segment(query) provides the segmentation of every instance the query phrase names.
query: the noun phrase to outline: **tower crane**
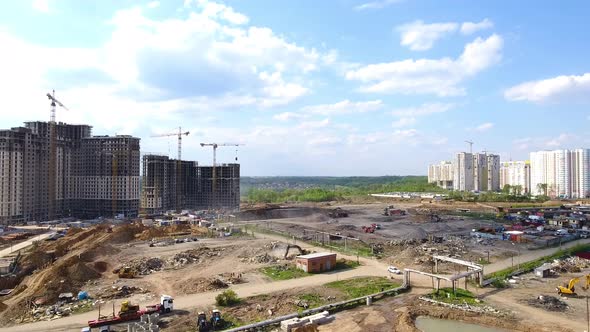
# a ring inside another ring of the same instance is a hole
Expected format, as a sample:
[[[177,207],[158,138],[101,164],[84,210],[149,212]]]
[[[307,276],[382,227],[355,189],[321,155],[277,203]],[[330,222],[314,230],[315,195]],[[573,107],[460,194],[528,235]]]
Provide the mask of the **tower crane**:
[[[56,109],[59,105],[62,109],[68,110],[60,101],[55,98],[55,90],[52,90],[52,93],[47,93],[46,95],[51,102],[49,127],[50,143],[49,149],[50,149],[48,169],[48,192],[49,204],[48,219],[53,220],[55,216],[56,188],[56,159],[57,150],[56,113]]]
[[[153,135],[150,137],[166,137],[177,136],[178,140],[178,149],[177,154],[179,162],[181,159],[181,153],[182,153],[181,149],[182,141],[182,136],[188,136],[190,132],[189,131],[183,132],[182,131],[181,127],[178,127],[178,133],[172,133],[157,135]]]
[[[216,199],[216,151],[218,147],[237,146],[235,147],[240,146],[244,144],[234,143],[200,143],[201,147],[210,146],[213,148],[213,158],[212,179],[212,185],[213,197],[215,201]]]
[[[465,140],[465,143],[468,143],[470,146],[470,153],[472,153],[472,148],[474,143],[473,141]]]
[[[154,135],[150,137],[164,137],[177,136],[178,140],[177,162],[176,181],[176,208],[177,212],[180,212],[180,206],[181,204],[180,199],[182,195],[181,186],[181,174],[182,166],[181,168],[182,142],[182,136],[188,136],[190,132],[189,131],[183,132],[182,131],[181,127],[178,127],[178,132],[176,133],[163,134],[159,135]]]

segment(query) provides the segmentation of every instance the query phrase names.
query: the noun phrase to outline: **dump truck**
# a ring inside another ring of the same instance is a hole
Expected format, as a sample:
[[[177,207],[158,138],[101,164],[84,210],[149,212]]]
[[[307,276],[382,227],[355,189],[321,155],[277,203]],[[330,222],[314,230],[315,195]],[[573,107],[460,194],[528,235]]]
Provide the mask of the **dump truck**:
[[[140,305],[134,305],[129,301],[122,301],[120,310],[116,316],[114,312],[114,303],[113,306],[113,312],[112,316],[100,316],[100,306],[99,308],[99,317],[95,320],[88,321],[88,327],[93,328],[104,326],[107,326],[121,323],[140,319],[144,314],[163,313],[170,313],[173,309],[173,298],[168,295],[162,295],[158,304],[146,306],[146,309],[140,309]]]

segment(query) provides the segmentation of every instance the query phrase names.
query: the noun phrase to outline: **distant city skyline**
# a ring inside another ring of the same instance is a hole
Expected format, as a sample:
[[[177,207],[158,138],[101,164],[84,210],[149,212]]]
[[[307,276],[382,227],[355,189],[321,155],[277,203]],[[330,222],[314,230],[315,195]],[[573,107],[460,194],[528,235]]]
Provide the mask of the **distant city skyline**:
[[[0,128],[18,127],[25,121],[48,121],[50,105],[45,94],[53,89],[69,110],[58,109],[57,120],[70,124],[90,124],[100,133],[140,136],[142,152],[164,153],[176,157],[176,139],[149,138],[153,135],[176,131],[179,126],[192,133],[183,139],[183,159],[212,164],[212,149],[199,147],[199,142],[233,142],[246,144],[238,148],[218,149],[219,162],[234,162],[237,155],[243,176],[303,175],[330,176],[426,175],[426,166],[470,148],[465,141],[474,141],[473,150],[499,154],[502,161],[527,159],[530,151],[585,148],[590,146],[590,65],[590,45],[584,43],[590,24],[585,15],[590,8],[589,2],[543,3],[529,1],[484,3],[461,0],[451,2],[342,0],[336,1],[219,1],[197,0],[157,1],[106,0],[95,3],[71,0],[4,1],[0,8],[0,41],[3,46],[0,83],[4,107]]]

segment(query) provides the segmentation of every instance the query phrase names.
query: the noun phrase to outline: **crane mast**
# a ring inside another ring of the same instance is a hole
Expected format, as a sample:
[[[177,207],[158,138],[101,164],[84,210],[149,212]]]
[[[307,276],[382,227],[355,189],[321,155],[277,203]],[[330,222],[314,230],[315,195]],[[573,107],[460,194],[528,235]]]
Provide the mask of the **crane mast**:
[[[49,153],[48,176],[48,208],[48,219],[52,221],[55,217],[56,193],[56,180],[57,176],[56,172],[57,154],[56,111],[57,106],[68,110],[60,101],[55,98],[55,90],[52,90],[52,94],[48,93],[46,95],[51,102],[50,105],[49,138]]]

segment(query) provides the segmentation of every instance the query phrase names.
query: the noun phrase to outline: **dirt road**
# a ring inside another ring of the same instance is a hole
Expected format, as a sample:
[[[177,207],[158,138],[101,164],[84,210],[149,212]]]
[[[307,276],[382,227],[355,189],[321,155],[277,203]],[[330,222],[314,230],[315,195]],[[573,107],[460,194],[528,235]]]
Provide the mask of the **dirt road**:
[[[43,240],[47,238],[52,234],[56,232],[49,232],[39,235],[35,236],[25,241],[24,241],[0,251],[0,258],[3,257],[10,255],[10,254],[22,249],[26,248],[32,245],[34,241],[38,241]]]

